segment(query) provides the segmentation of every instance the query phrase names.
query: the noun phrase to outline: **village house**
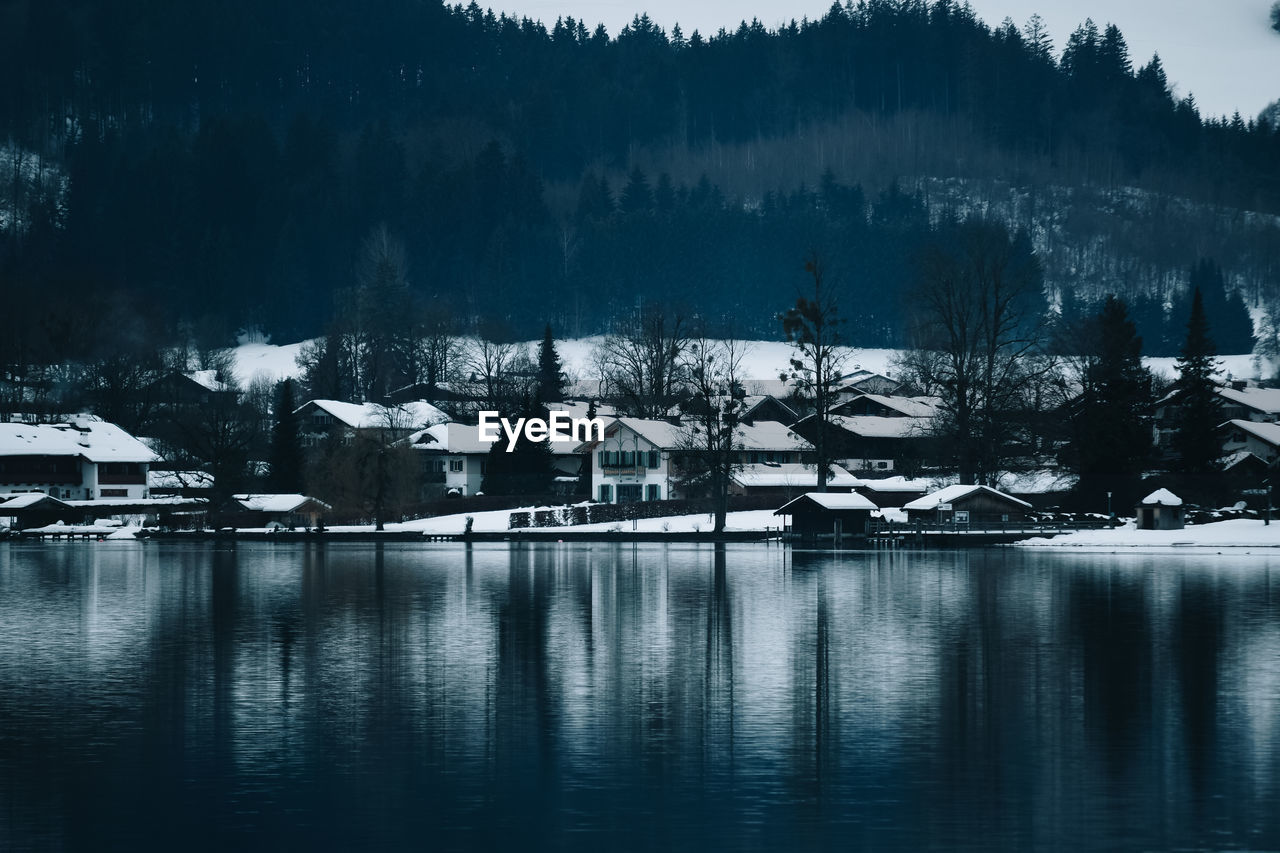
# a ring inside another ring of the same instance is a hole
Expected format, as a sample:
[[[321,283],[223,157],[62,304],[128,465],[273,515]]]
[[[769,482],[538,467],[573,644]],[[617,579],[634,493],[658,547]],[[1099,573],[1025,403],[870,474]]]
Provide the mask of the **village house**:
[[[481,438],[477,425],[450,422],[435,425],[414,433],[406,439],[406,444],[420,456],[421,466],[422,498],[428,500],[446,496],[473,496],[481,492],[491,446],[494,440]],[[576,451],[580,442],[569,440],[567,436],[560,436],[560,440],[550,441],[555,479],[565,493],[573,493],[584,458]],[[505,444],[507,438],[498,439]]]
[[[1221,402],[1223,422],[1246,421],[1254,423],[1280,423],[1280,388],[1263,388],[1252,382],[1236,380],[1218,385],[1216,390]],[[1172,438],[1177,428],[1178,399],[1176,390],[1157,401],[1153,423],[1153,437],[1157,450],[1166,457],[1171,453]]]
[[[320,399],[309,401],[296,409],[301,444],[305,448],[320,447],[333,436],[345,444],[350,444],[357,433],[368,433],[387,443],[392,443],[427,427],[445,422],[449,419],[441,410],[424,401],[415,401],[392,405],[384,405],[368,402],[360,404]]]
[[[690,427],[663,420],[647,420],[624,417],[615,419],[607,425],[604,440],[585,443],[578,448],[579,452],[590,454],[594,497],[601,503],[618,503],[678,499],[686,496],[682,483],[681,458],[697,453]],[[803,463],[812,452],[812,445],[783,424],[772,421],[758,421],[752,424],[740,424],[737,430],[739,475],[759,466]]]
[[[1138,503],[1135,509],[1137,529],[1150,530],[1175,530],[1184,528],[1184,508],[1182,499],[1167,489],[1161,488],[1151,493]]]
[[[837,405],[829,421],[827,438],[832,458],[857,476],[884,476],[898,470],[914,467],[926,455],[932,419],[936,413],[939,401],[934,397],[867,393],[857,393]],[[795,423],[794,430],[813,442],[817,434],[816,415],[811,415]]]
[[[1257,457],[1269,465],[1274,464],[1280,456],[1280,423],[1260,422],[1236,418],[1228,421],[1219,426],[1219,433],[1222,439],[1224,455],[1229,459],[1234,458],[1238,453],[1245,452]]]
[[[1025,520],[1027,511],[1033,509],[1031,504],[987,486],[962,484],[949,486],[904,504],[909,521],[922,523],[963,524],[979,525],[1021,521]]]
[[[0,494],[39,492],[64,500],[145,499],[149,497],[148,468],[157,457],[147,446],[118,426],[87,416],[80,416],[65,423],[45,424],[0,423]]]
[[[300,494],[239,494],[231,496],[235,505],[249,520],[248,526],[268,527],[273,526],[312,528],[318,526],[322,516],[331,510],[331,506],[315,498]]]
[[[911,478],[899,476],[860,480],[856,491],[869,499],[879,508],[900,508],[909,502],[927,494],[934,485],[932,481],[919,478]]]
[[[217,370],[183,371],[171,370],[149,385],[146,392],[149,401],[159,409],[175,409],[224,404],[234,405],[238,401],[239,393]]]
[[[850,398],[866,394],[893,395],[904,389],[903,383],[884,375],[863,369],[857,369],[852,372],[841,377],[837,384],[837,394],[843,398]]]

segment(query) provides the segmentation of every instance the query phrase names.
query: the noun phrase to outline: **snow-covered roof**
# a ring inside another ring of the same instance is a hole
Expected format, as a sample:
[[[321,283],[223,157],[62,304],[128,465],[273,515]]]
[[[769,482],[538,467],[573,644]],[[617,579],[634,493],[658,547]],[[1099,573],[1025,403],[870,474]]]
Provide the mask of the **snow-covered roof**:
[[[418,429],[447,421],[448,417],[440,410],[426,401],[415,401],[387,406],[370,402],[359,404],[331,400],[317,399],[308,402],[298,408],[298,412],[313,406],[326,412],[339,421],[355,429]]]
[[[910,397],[904,396],[863,393],[851,399],[849,403],[862,399],[867,399],[875,402],[889,409],[900,413],[904,416],[914,418],[926,418],[931,417],[935,414],[940,403],[939,398],[927,396]]]
[[[809,492],[794,499],[775,511],[774,515],[788,515],[793,514],[792,508],[799,504],[807,502],[815,503],[825,509],[832,510],[874,510],[878,509],[876,505],[863,495],[855,493]]]
[[[449,422],[435,425],[411,434],[405,441],[410,448],[421,451],[463,455],[488,453],[495,439],[481,439],[478,425]],[[582,443],[566,434],[555,434],[549,445],[554,455],[572,455]],[[507,438],[503,433],[500,439],[505,445]]]
[[[67,506],[63,502],[42,492],[27,492],[11,495],[0,495],[0,516],[5,515],[5,510],[23,509],[44,502],[51,502],[56,505]]]
[[[1230,402],[1236,403],[1266,414],[1280,414],[1280,389],[1272,388],[1264,388],[1248,385],[1239,389],[1229,386],[1222,387],[1218,389],[1219,396]]]
[[[873,491],[886,493],[893,492],[924,493],[934,486],[932,481],[919,478],[909,478],[900,475],[884,478],[863,480],[860,487]]]
[[[1151,493],[1140,502],[1142,506],[1167,506],[1171,507],[1182,506],[1183,500],[1167,489],[1161,488]]]
[[[233,495],[233,499],[247,510],[257,512],[280,513],[293,512],[309,502],[314,503],[326,509],[331,508],[327,504],[314,498],[300,494],[241,494]]]
[[[757,421],[751,424],[739,424],[735,439],[741,449],[749,451],[808,451],[813,448],[809,442],[785,425],[775,421]],[[669,421],[619,417],[606,427],[606,436],[610,435],[615,424],[629,430],[660,450],[676,450],[685,448],[696,440],[691,423],[676,424]]]
[[[70,423],[33,425],[16,423],[0,423],[0,456],[36,455],[41,456],[77,456],[95,463],[112,462],[149,463],[158,458],[146,445],[116,425],[87,417],[73,419]]]
[[[197,470],[187,471],[166,471],[153,469],[148,471],[147,484],[150,489],[211,488],[214,484],[214,476],[206,472]]]
[[[816,465],[797,463],[760,463],[745,465],[735,471],[731,477],[734,482],[745,488],[792,487],[808,487],[816,485],[817,475]],[[842,488],[855,488],[863,482],[840,466],[832,465],[829,472],[828,486]]]
[[[1219,426],[1219,428],[1230,426],[1241,430],[1272,446],[1280,447],[1280,424],[1263,422],[1257,422],[1241,419],[1233,419]]]
[[[935,510],[942,504],[949,504],[954,503],[977,492],[986,492],[1027,508],[1031,508],[1031,504],[987,486],[980,485],[958,484],[949,486],[905,504],[903,508],[907,510]]]
[[[1252,459],[1263,466],[1267,466],[1267,462],[1257,455],[1246,450],[1241,450],[1228,455],[1222,459],[1222,467],[1225,472],[1235,467]]]
[[[830,419],[832,423],[855,435],[870,438],[904,438],[922,436],[925,432],[925,426],[918,417],[852,416],[833,415]]]

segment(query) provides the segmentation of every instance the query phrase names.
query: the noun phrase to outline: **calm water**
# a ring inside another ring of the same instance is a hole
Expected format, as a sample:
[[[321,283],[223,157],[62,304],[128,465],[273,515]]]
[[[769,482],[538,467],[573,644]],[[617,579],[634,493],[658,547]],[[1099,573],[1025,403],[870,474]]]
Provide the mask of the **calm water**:
[[[1265,558],[1127,557],[979,552],[808,554],[761,546],[475,546],[177,546],[125,543],[0,546],[0,849],[489,849],[550,850],[1057,849],[1280,848],[1280,561]]]

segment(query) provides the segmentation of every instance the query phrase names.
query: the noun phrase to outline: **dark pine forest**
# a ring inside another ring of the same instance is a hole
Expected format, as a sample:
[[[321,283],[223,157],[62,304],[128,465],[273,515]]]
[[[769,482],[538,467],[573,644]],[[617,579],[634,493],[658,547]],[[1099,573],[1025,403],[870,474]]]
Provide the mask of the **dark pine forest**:
[[[903,305],[921,251],[945,220],[981,215],[998,220],[1020,246],[1041,259],[1049,304],[1084,314],[1110,291],[1129,299],[1151,354],[1180,340],[1191,275],[1213,283],[1225,326],[1247,300],[1267,304],[1280,277],[1280,132],[1266,118],[1204,117],[1191,98],[1176,99],[1157,57],[1134,58],[1117,28],[1086,21],[1073,33],[1046,33],[1037,20],[989,25],[949,0],[869,0],[773,31],[751,22],[713,34],[661,30],[642,15],[616,35],[568,17],[549,24],[425,0],[228,0],[215,4],[65,0],[0,0],[0,281],[5,364],[99,358],[105,348],[194,337],[205,346],[225,346],[239,329],[256,326],[281,341],[323,334],[352,291],[370,234],[389,234],[402,248],[412,310],[491,337],[534,338],[550,322],[559,337],[593,333],[639,303],[661,303],[743,335],[778,337],[776,314],[794,299],[807,251],[823,255],[856,345],[895,345],[903,340]],[[1246,327],[1239,342],[1219,340],[1222,352],[1250,346]]]

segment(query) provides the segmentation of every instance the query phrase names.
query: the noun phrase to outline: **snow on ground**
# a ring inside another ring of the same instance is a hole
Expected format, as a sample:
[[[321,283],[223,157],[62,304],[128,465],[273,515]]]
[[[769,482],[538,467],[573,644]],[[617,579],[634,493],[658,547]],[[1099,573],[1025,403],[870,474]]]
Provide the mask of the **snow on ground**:
[[[424,534],[443,535],[457,535],[465,531],[467,515],[474,516],[473,532],[482,533],[507,532],[511,512],[527,512],[550,507],[524,507],[516,509],[454,514],[413,520],[401,523],[389,523],[384,526],[387,531],[418,531]],[[709,514],[696,514],[637,520],[635,528],[629,520],[557,527],[525,528],[545,533],[560,531],[581,532],[639,531],[644,532],[685,532],[712,531],[713,522]],[[785,520],[771,510],[728,512],[725,529],[729,531],[754,531],[780,528]],[[329,526],[330,532],[366,532],[372,530],[372,525],[354,526]]]
[[[234,349],[235,373],[243,387],[260,375],[273,381],[301,374],[295,359],[307,341],[283,345],[277,345],[258,340],[247,340]],[[774,382],[787,369],[794,350],[786,341],[740,341],[745,349],[742,372],[748,381]],[[578,380],[590,380],[595,377],[593,351],[602,339],[598,336],[557,341],[556,346],[567,373]],[[891,376],[902,351],[895,349],[869,348],[848,348],[845,371],[850,373],[860,369]],[[1259,366],[1252,354],[1219,356],[1224,376],[1239,379],[1259,378]],[[1143,359],[1155,373],[1171,379],[1176,376],[1175,359],[1171,357]],[[534,355],[539,342],[529,342],[525,345]],[[773,392],[776,388],[760,388],[761,392]]]
[[[283,345],[276,345],[261,341],[251,341],[242,343],[234,349],[234,371],[237,379],[243,388],[256,378],[262,377],[274,382],[287,377],[293,378],[299,376],[301,372],[296,362],[297,355],[309,341]]]
[[[1133,522],[1111,529],[1081,531],[1049,538],[1032,538],[1015,544],[1019,547],[1063,549],[1079,549],[1083,552],[1110,552],[1122,549],[1154,550],[1158,552],[1191,548],[1201,549],[1280,548],[1280,520],[1268,526],[1260,519],[1237,519],[1187,527],[1180,530],[1138,530]]]

